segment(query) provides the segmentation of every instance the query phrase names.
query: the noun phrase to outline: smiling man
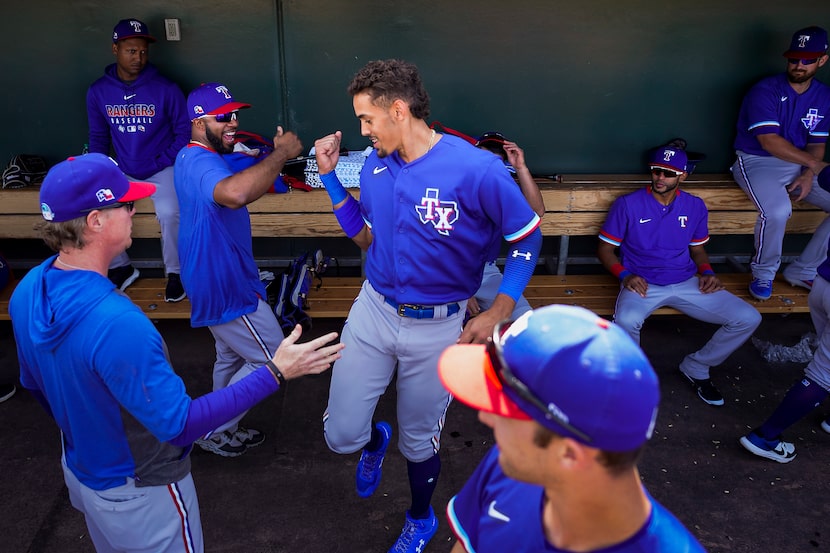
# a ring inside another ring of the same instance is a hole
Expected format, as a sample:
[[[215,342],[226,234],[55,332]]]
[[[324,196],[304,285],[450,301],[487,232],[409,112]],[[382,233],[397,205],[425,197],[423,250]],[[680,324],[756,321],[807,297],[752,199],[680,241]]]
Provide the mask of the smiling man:
[[[702,199],[678,189],[687,176],[688,159],[685,150],[669,147],[662,147],[652,151],[650,159],[651,185],[616,199],[602,228],[599,237],[598,257],[605,267],[620,280],[621,290],[615,306],[614,320],[639,344],[641,329],[646,318],[660,307],[672,307],[696,319],[721,326],[701,349],[685,357],[678,368],[704,402],[716,406],[724,405],[724,398],[710,380],[709,368],[720,364],[750,337],[761,321],[761,316],[754,307],[725,290],[711,267],[703,245],[708,241],[708,212]],[[618,246],[620,250],[620,257],[614,252]]]
[[[334,367],[324,425],[326,443],[336,453],[349,454],[362,450],[356,473],[356,492],[362,497],[370,497],[380,485],[382,464],[393,430],[387,422],[371,422],[378,400],[396,375],[397,390],[398,446],[407,463],[411,497],[402,532],[390,551],[421,553],[438,528],[438,521],[430,504],[440,471],[440,437],[451,395],[442,387],[435,368],[442,349],[456,342],[485,341],[496,322],[510,315],[533,272],[541,243],[540,217],[532,210],[500,159],[457,137],[437,134],[426,122],[430,110],[429,99],[416,66],[400,60],[371,61],[355,75],[348,89],[362,135],[370,139],[375,151],[367,158],[360,176],[360,202],[347,192],[333,172],[339,158],[341,131],[315,141],[318,168],[340,224],[348,236],[366,252],[366,280],[349,313],[342,340],[347,345],[341,362]],[[481,284],[484,263],[490,258],[493,240],[504,238],[510,245],[504,278],[492,306],[461,329],[467,302]]]
[[[112,53],[117,61],[105,68],[104,75],[90,86],[86,99],[89,129],[89,152],[110,155],[112,149],[122,170],[131,177],[156,184],[156,190],[152,198],[161,230],[162,257],[168,281],[165,292],[165,302],[180,302],[185,296],[180,277],[180,264],[177,246],[179,222],[179,210],[173,179],[173,164],[177,153],[186,144],[190,134],[184,94],[177,85],[162,75],[149,61],[149,45],[155,41],[144,22],[131,18],[119,21],[114,28],[112,38]],[[140,272],[132,265],[127,252],[121,252],[112,262],[108,276],[122,291],[138,278]]]
[[[271,357],[283,339],[282,330],[266,300],[267,296],[253,256],[250,218],[246,206],[266,193],[283,167],[285,161],[300,154],[302,146],[297,136],[278,127],[273,140],[274,150],[257,164],[236,174],[221,155],[233,151],[240,109],[249,108],[250,104],[235,101],[227,87],[219,83],[206,83],[192,91],[187,98],[187,109],[191,120],[191,142],[178,153],[175,165],[176,190],[181,201],[181,222],[179,240],[183,283],[192,304],[191,323],[193,327],[208,327],[215,339],[216,359],[213,372],[214,390],[224,388],[254,371]],[[205,450],[232,458],[263,442],[265,434],[238,425],[241,415],[214,430],[213,436],[196,442]]]
[[[755,228],[755,253],[751,261],[752,280],[748,291],[759,301],[771,298],[774,278],[781,264],[782,243],[792,211],[792,202],[804,200],[830,213],[830,193],[815,185],[816,176],[822,167],[830,125],[830,88],[815,78],[817,71],[827,63],[828,35],[823,28],[813,26],[794,32],[788,51],[782,53],[787,60],[786,72],[763,79],[753,86],[744,98],[738,118],[736,139],[734,143],[737,159],[731,168],[735,180],[755,205],[759,213]],[[811,289],[818,268],[826,257],[826,245],[830,236],[830,218],[825,217],[798,258],[784,269],[783,276],[792,285]]]

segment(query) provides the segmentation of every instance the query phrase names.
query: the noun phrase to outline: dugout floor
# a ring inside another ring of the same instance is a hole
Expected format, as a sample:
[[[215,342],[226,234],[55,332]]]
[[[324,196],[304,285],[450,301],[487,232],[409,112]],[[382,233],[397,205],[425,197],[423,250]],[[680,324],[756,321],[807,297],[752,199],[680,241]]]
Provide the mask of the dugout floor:
[[[678,375],[676,367],[684,354],[703,343],[715,328],[680,316],[649,320],[643,332],[643,344],[660,377],[663,397],[656,432],[641,465],[642,477],[651,494],[675,513],[711,552],[830,551],[830,437],[817,426],[824,414],[830,413],[829,403],[791,429],[786,437],[797,444],[798,459],[785,466],[749,455],[736,440],[775,406],[789,386],[801,375],[802,364],[769,364],[749,342],[712,374],[727,403],[720,409],[703,404]],[[328,374],[296,381],[252,410],[244,424],[267,432],[267,442],[237,458],[222,458],[196,449],[192,456],[207,552],[386,552],[401,528],[408,499],[405,462],[393,446],[385,463],[383,480],[374,498],[360,499],[354,492],[354,473],[357,456],[338,456],[328,451],[321,436],[321,417],[328,391]],[[0,495],[3,507],[0,519],[0,550],[11,552],[93,552],[82,517],[70,506],[59,466],[59,439],[54,425],[28,393],[20,392],[0,406],[3,446],[0,450]],[[478,422],[474,412],[457,403],[451,406],[443,439],[443,471],[433,503],[442,523],[427,552],[449,552],[453,538],[443,515],[445,505],[493,442],[489,430]],[[191,329],[186,321],[165,321],[158,324],[170,347],[173,362],[194,396],[210,391],[213,342],[207,329]],[[812,329],[808,316],[766,316],[755,336],[791,346]],[[16,359],[8,321],[0,324],[0,367],[4,374],[16,374]],[[394,395],[392,390],[379,403],[378,416],[394,422]],[[342,321],[315,321],[314,334],[338,328]]]

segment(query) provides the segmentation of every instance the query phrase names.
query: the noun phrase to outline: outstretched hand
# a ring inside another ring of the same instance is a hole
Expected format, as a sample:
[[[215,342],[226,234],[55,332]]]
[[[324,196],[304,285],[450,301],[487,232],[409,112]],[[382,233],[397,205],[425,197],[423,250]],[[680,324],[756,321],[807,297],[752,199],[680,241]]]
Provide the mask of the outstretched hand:
[[[302,336],[302,327],[298,323],[292,331],[280,344],[272,360],[287,381],[308,374],[320,374],[329,368],[333,362],[340,358],[340,351],[346,346],[342,343],[330,344],[338,337],[338,333],[332,332],[304,343],[298,344],[297,340]]]

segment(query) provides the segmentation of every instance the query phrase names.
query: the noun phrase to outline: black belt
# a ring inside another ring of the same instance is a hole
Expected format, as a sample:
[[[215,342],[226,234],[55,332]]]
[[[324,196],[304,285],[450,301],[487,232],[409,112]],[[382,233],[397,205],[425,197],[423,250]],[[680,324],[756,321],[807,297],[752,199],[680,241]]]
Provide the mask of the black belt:
[[[418,319],[427,319],[435,317],[435,306],[428,306],[402,303],[401,305],[390,298],[384,296],[384,301],[395,309],[399,316]],[[454,315],[460,311],[460,304],[456,302],[454,303],[446,304],[447,312],[446,317]]]

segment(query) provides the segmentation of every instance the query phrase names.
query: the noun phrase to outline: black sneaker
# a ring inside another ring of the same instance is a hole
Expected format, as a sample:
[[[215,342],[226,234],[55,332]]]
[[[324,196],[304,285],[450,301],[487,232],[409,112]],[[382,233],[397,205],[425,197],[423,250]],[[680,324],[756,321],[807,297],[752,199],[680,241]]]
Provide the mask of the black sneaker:
[[[14,396],[16,392],[16,386],[13,384],[9,384],[5,385],[0,385],[0,403],[4,402]]]
[[[724,405],[724,399],[722,395],[711,382],[711,379],[695,379],[683,373],[682,374],[686,377],[701,399],[707,404],[715,406],[720,406]]]
[[[140,274],[139,270],[131,265],[126,265],[108,270],[108,277],[115,285],[119,289],[123,291],[138,279]]]
[[[180,275],[176,273],[168,273],[168,280],[165,291],[165,302],[178,302],[187,297],[181,282]]]
[[[265,441],[265,434],[257,430],[245,428],[239,425],[233,433],[234,437],[240,442],[248,448],[257,446],[261,444]]]

